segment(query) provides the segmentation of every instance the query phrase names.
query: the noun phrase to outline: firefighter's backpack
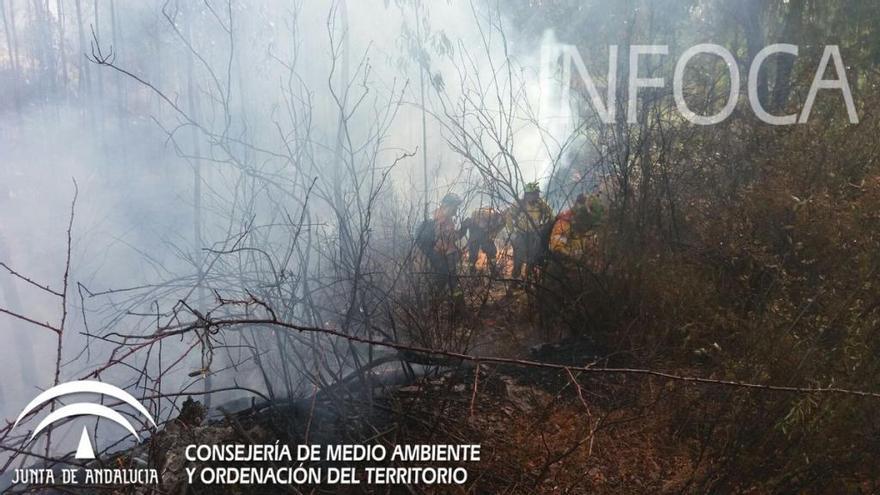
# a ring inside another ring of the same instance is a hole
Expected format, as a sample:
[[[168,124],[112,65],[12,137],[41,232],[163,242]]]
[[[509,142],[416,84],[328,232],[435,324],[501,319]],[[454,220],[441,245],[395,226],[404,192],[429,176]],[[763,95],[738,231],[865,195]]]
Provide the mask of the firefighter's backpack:
[[[435,220],[431,219],[428,219],[423,221],[417,226],[415,234],[415,244],[426,256],[433,252],[436,241]]]

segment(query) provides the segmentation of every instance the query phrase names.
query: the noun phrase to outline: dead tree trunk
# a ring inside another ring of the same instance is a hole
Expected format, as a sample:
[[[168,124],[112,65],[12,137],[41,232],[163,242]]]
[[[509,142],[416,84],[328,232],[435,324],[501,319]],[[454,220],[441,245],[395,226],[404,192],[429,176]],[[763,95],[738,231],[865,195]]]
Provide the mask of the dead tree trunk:
[[[75,0],[75,6],[78,34],[78,41],[79,55],[77,58],[79,61],[79,89],[78,87],[80,101],[84,101],[88,103],[82,106],[86,107],[86,111],[91,117],[92,113],[89,104],[91,101],[91,81],[89,64],[85,56],[86,52],[85,33],[83,23],[81,0]],[[94,125],[93,119],[90,119]]]
[[[202,249],[202,174],[201,170],[199,132],[195,126],[191,126],[193,181],[193,227],[194,259],[197,274],[196,307],[202,315],[205,310],[205,294]],[[196,95],[197,87],[195,76],[193,55],[191,52],[187,57],[186,65],[187,79],[187,98],[188,112],[191,118],[198,120],[200,113],[199,103]],[[205,374],[204,388],[206,393],[204,397],[206,409],[211,409],[211,370],[202,370]],[[185,26],[188,43],[193,46],[192,24],[194,17],[194,9],[186,12]]]
[[[9,57],[9,61],[10,71],[12,75],[12,83],[13,99],[17,115],[20,120],[21,116],[21,104],[19,94],[19,81],[20,77],[17,50],[14,31],[14,16],[12,0],[9,3],[9,13],[8,16],[2,0],[0,0],[0,16],[2,19]]]
[[[64,93],[65,101],[69,95],[67,86],[69,77],[68,78],[66,51],[65,46],[65,29],[63,5],[62,0],[56,0],[57,15],[58,35],[59,42],[58,47],[61,78],[61,89]]]

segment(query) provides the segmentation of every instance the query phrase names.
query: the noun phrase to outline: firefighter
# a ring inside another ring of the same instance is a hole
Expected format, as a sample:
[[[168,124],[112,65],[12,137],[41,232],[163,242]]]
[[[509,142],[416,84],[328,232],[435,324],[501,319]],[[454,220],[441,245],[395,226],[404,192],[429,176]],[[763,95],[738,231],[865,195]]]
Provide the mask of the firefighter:
[[[448,193],[443,198],[439,206],[433,213],[431,220],[431,248],[428,256],[431,267],[434,272],[442,275],[455,276],[460,258],[459,239],[463,236],[463,231],[457,227],[455,220],[461,201],[460,197],[454,193]]]
[[[456,216],[462,200],[454,193],[450,193],[443,197],[439,206],[433,213],[431,217],[423,222],[416,231],[416,245],[427,259],[434,289],[447,293],[453,304],[453,310],[457,311],[464,306],[464,298],[457,279],[457,271],[460,258],[460,250],[458,243],[464,233],[463,229],[456,227]]]
[[[571,208],[559,214],[556,218],[550,237],[550,251],[559,256],[577,258],[584,254],[589,233],[594,227],[593,211],[588,197],[584,194],[579,194]]]
[[[541,191],[537,182],[533,182],[526,185],[523,198],[509,208],[507,214],[508,227],[511,232],[511,242],[513,249],[513,263],[512,278],[520,278],[522,274],[522,267],[526,266],[526,276],[532,275],[535,271],[544,261],[547,255],[550,231],[552,227],[554,218],[552,209],[540,196]]]
[[[548,290],[539,294],[543,297],[539,308],[543,317],[552,318],[561,318],[569,324],[582,325],[582,320],[588,317],[589,313],[584,303],[585,298],[598,289],[596,275],[601,269],[601,255],[598,248],[598,233],[604,214],[604,208],[597,195],[579,194],[570,208],[557,216],[550,237],[551,262],[542,278],[542,286]]]
[[[469,266],[472,274],[476,271],[476,265],[480,251],[485,254],[490,273],[494,274],[495,270],[497,250],[495,243],[495,239],[504,226],[504,217],[502,213],[491,207],[482,207],[473,211],[469,218],[464,221],[462,227],[468,234],[467,246]]]

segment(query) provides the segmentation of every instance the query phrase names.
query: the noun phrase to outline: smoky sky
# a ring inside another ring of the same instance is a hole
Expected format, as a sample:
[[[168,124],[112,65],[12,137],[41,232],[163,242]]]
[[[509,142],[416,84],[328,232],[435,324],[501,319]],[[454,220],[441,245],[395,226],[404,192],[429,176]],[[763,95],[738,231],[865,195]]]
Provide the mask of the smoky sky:
[[[568,104],[547,96],[559,96],[552,77],[542,76],[542,42],[577,42],[592,70],[607,68],[607,45],[628,32],[642,11],[592,2],[568,13],[522,1],[503,5],[479,1],[426,2],[411,0],[269,2],[77,1],[44,4],[6,0],[4,13],[6,38],[0,39],[0,81],[5,93],[0,110],[0,260],[29,278],[58,289],[65,266],[67,225],[75,189],[78,193],[71,242],[71,278],[61,380],[77,378],[108,359],[108,348],[84,338],[91,331],[149,332],[149,312],[166,306],[192,285],[194,263],[204,249],[222,244],[248,223],[270,223],[283,214],[296,213],[310,180],[330,192],[341,177],[353,184],[353,196],[361,195],[358,174],[375,178],[389,171],[383,201],[409,205],[383,217],[414,215],[425,202],[433,205],[448,191],[464,193],[471,205],[481,202],[481,185],[467,159],[449,145],[455,133],[453,114],[468,127],[481,124],[466,108],[476,105],[486,109],[482,117],[506,132],[523,182],[547,180],[548,168],[576,123]],[[0,390],[0,414],[13,417],[37,390],[51,384],[56,340],[51,332],[0,314],[0,358],[6,366]],[[0,269],[0,303],[38,321],[58,321],[62,311],[57,299]],[[374,156],[357,170],[340,170],[333,152],[343,117],[347,119],[348,141],[374,146]],[[318,200],[310,202],[319,239],[333,239],[330,210]],[[296,166],[306,182],[286,191],[265,186],[260,180],[285,176]],[[186,374],[200,365],[193,356],[166,383],[174,389],[199,381]],[[663,22],[703,21],[699,8],[684,8],[679,1]],[[292,146],[309,159],[306,165],[280,159]],[[252,371],[236,371],[239,384],[254,385],[260,378]],[[242,189],[261,194],[265,202],[241,203]],[[100,378],[121,383],[131,377],[116,369]],[[186,120],[195,114],[206,132],[197,132]],[[145,298],[134,303],[134,292],[107,292],[136,287]],[[339,98],[348,89],[344,106],[352,112],[339,114]],[[119,70],[94,63],[96,58],[113,63]],[[495,149],[485,160],[505,158]],[[200,221],[196,224],[196,183]],[[79,430],[65,439],[72,446]],[[705,36],[696,25],[693,37]]]
[[[378,162],[388,163],[401,154],[411,153],[393,171],[389,193],[412,203],[435,201],[449,190],[462,189],[469,177],[463,159],[447,147],[435,93],[438,88],[457,98],[463,76],[484,82],[493,75],[486,62],[491,55],[500,64],[515,56],[519,83],[528,82],[529,99],[538,105],[540,38],[507,25],[511,53],[504,53],[499,37],[487,37],[489,23],[511,20],[479,2],[374,2],[209,2],[194,7],[187,2],[83,2],[77,19],[73,1],[36,12],[26,2],[7,2],[5,13],[18,39],[0,42],[0,62],[8,95],[0,115],[0,259],[21,273],[54,289],[60,288],[66,253],[66,230],[75,189],[78,195],[72,234],[67,330],[64,337],[61,380],[77,378],[108,358],[107,347],[87,340],[83,334],[96,328],[143,332],[150,327],[119,316],[129,310],[149,310],[150,301],[136,307],[127,305],[126,296],[88,297],[93,293],[169,282],[191,273],[194,247],[193,146],[210,157],[213,145],[205,138],[189,139],[173,106],[187,107],[192,96],[206,125],[249,141],[255,147],[278,148],[278,135],[294,93],[309,100],[312,140],[320,145],[334,142],[340,118],[330,86],[343,84],[342,68],[332,66],[333,50],[345,50],[349,74],[366,89],[362,105],[370,110],[354,115],[351,126],[355,141],[370,135],[373,116],[392,104],[396,109],[380,145]],[[12,318],[0,317],[0,358],[5,363],[0,414],[12,418],[34,394],[52,383],[56,339],[51,332]],[[207,247],[229,235],[230,198],[239,183],[240,169],[202,160],[202,244]],[[0,302],[34,320],[57,322],[62,314],[58,299],[2,271]],[[540,140],[526,118],[514,123],[522,139],[521,158],[529,180],[539,179],[542,161],[534,151]],[[96,52],[113,56],[113,62],[142,81],[87,60]],[[199,366],[195,358],[167,381],[170,387],[193,383],[184,373]],[[419,85],[428,85],[426,103],[430,108],[423,142]],[[318,181],[332,181],[329,167],[319,166],[309,171]],[[101,379],[121,383],[129,378],[123,369],[102,374]],[[421,149],[426,145],[430,188],[425,192]],[[59,435],[63,448],[75,446],[77,429]],[[283,167],[255,160],[253,166],[281,174]],[[413,36],[422,36],[424,54],[413,53]],[[219,100],[229,107],[229,120],[215,111]],[[490,84],[480,97],[495,106]],[[254,378],[245,374],[236,378],[243,384]],[[257,206],[255,215],[272,215]]]

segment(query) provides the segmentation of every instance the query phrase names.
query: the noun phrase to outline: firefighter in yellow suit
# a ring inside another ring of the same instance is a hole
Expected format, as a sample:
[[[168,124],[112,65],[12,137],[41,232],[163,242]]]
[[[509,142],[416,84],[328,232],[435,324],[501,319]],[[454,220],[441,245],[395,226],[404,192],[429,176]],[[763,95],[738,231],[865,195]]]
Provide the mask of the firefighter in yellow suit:
[[[480,207],[472,212],[469,218],[462,223],[462,228],[468,231],[467,249],[468,253],[468,262],[472,274],[476,271],[476,266],[480,252],[484,253],[490,273],[495,274],[497,250],[495,239],[504,227],[504,217],[502,213],[491,207]]]
[[[526,184],[523,198],[510,207],[507,211],[507,222],[511,235],[511,242],[513,249],[513,265],[512,278],[521,278],[522,266],[526,266],[526,276],[533,275],[537,267],[541,266],[545,260],[547,253],[549,236],[554,220],[552,208],[540,197],[540,188],[537,182]]]
[[[550,250],[555,255],[566,258],[582,258],[590,248],[592,232],[599,226],[604,212],[600,201],[597,196],[588,197],[581,193],[576,199],[572,207],[558,215],[550,235]]]

